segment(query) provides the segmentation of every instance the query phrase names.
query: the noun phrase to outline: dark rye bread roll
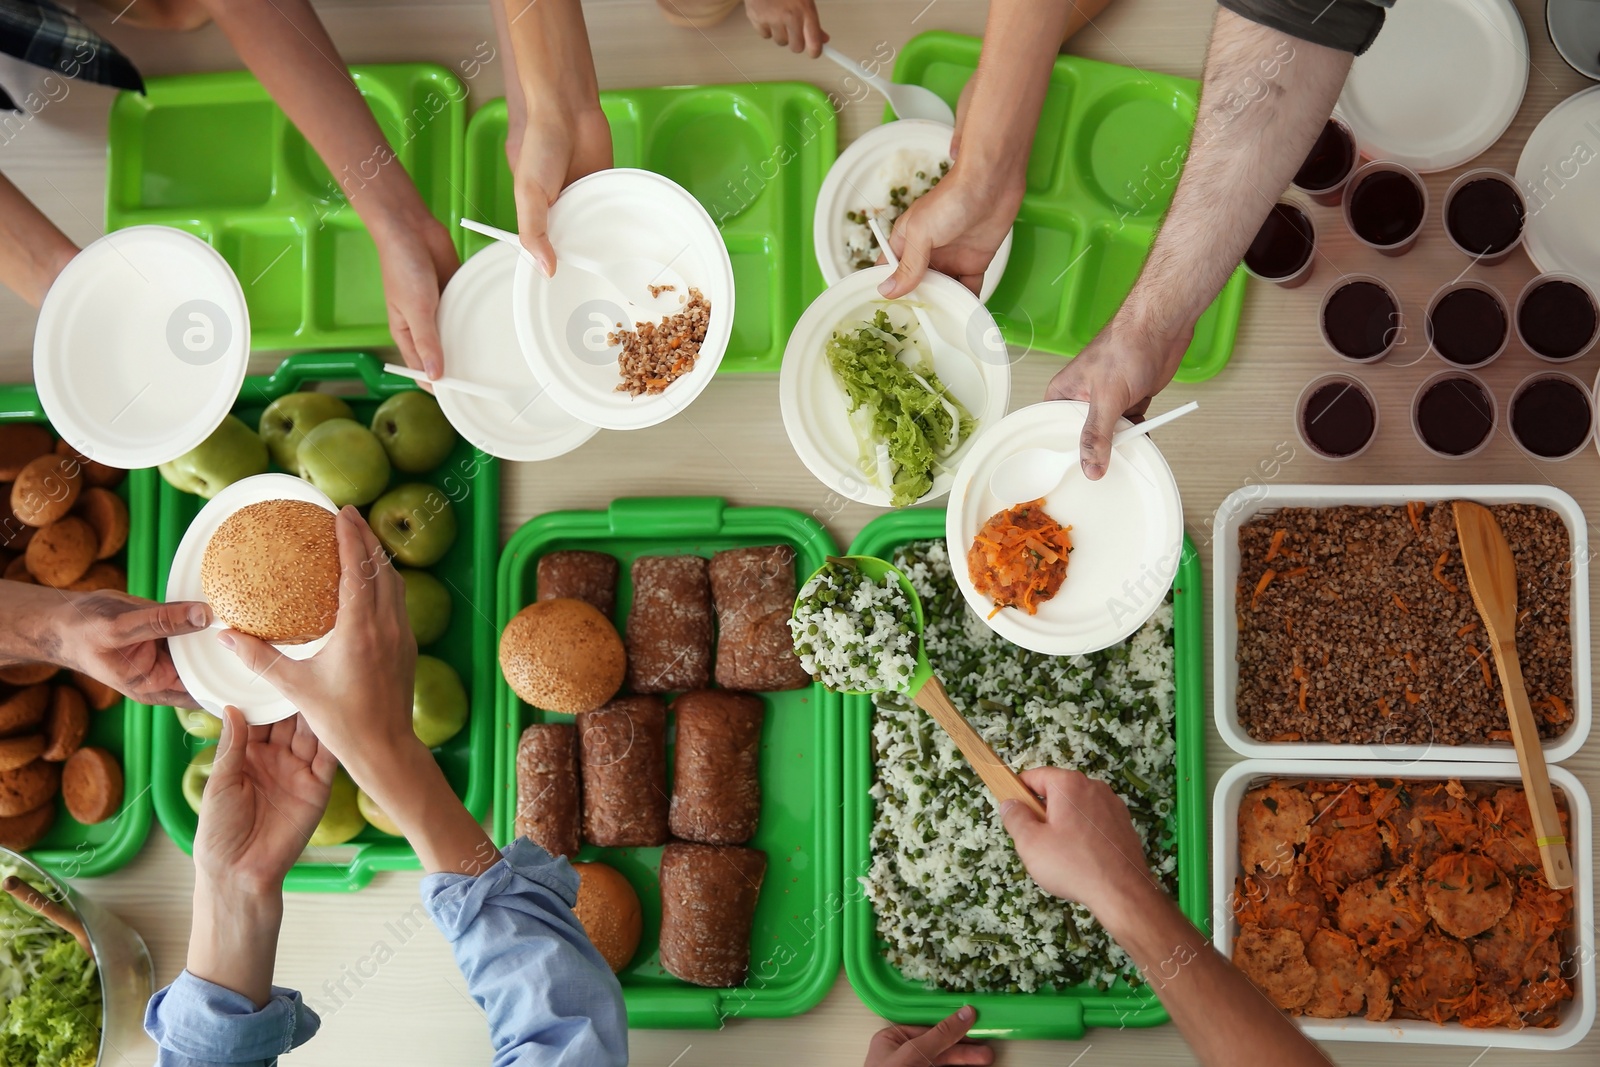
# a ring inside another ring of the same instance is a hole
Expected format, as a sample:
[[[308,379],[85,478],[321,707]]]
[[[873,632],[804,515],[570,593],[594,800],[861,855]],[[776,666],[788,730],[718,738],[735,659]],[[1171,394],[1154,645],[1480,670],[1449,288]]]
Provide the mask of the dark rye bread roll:
[[[516,835],[527,837],[554,856],[576,857],[581,844],[580,833],[581,823],[577,728],[571,723],[535,723],[526,728],[520,737],[516,760],[517,790]]]
[[[582,781],[582,837],[591,843],[609,847],[644,847],[664,844],[668,838],[666,764],[666,705],[655,696],[630,696],[615,699],[598,709],[577,715]]]
[[[578,550],[552,552],[539,560],[536,570],[537,601],[561,598],[577,599],[589,603],[609,619],[613,614],[620,567],[616,558],[604,553]]]
[[[659,874],[662,912],[659,949],[662,968],[680,979],[696,985],[719,988],[743,984],[748,972],[753,918],[768,859],[763,851],[739,847],[672,842],[663,851]]]
[[[715,671],[716,683],[724,688],[757,691],[776,691],[800,688],[812,682],[793,650],[793,639],[788,625],[797,593],[794,549],[786,544],[735,549],[715,553],[709,563],[709,577],[718,624]]]
[[[683,692],[706,687],[710,683],[713,619],[707,560],[697,556],[639,557],[632,565],[633,600],[627,624],[628,686],[637,693]]]
[[[719,845],[744,844],[754,835],[760,815],[759,757],[764,707],[760,697],[721,689],[695,691],[682,695],[671,705],[676,718],[675,774],[669,812],[669,828],[675,837],[688,841]]]

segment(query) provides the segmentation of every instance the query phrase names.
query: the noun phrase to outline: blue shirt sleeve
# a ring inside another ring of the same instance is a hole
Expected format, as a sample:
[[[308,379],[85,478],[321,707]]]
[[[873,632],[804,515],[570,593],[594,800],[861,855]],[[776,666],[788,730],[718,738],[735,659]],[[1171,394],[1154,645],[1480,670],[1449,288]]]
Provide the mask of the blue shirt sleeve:
[[[145,1031],[159,1046],[158,1067],[194,1067],[217,1064],[271,1067],[279,1057],[309,1040],[317,1031],[321,1021],[294,990],[273,986],[270,1001],[259,1010],[247,997],[184,971],[167,987],[157,992],[148,1003],[144,1024]]]
[[[473,997],[487,1015],[496,1067],[623,1067],[627,1062],[627,1022],[619,983],[572,913],[579,878],[565,858],[554,858],[527,838],[519,838],[502,851],[502,859],[478,877],[441,873],[425,876],[420,887],[424,907],[450,944]]]

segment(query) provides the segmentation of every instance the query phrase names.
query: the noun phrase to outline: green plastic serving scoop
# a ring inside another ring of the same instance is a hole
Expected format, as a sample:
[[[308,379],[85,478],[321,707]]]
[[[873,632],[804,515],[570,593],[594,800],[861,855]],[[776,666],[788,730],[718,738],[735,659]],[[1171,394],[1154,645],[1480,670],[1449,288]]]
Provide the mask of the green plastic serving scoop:
[[[927,657],[922,638],[925,620],[920,598],[906,575],[887,560],[870,556],[829,557],[828,562],[854,567],[873,582],[882,583],[886,575],[893,575],[907,598],[912,612],[912,629],[916,636],[916,667],[899,691],[908,694],[915,703],[945,729],[965,758],[999,803],[1009,799],[1025,803],[1042,819],[1046,812],[1041,801],[968,722],[952,702]],[[809,577],[801,589],[811,583]]]

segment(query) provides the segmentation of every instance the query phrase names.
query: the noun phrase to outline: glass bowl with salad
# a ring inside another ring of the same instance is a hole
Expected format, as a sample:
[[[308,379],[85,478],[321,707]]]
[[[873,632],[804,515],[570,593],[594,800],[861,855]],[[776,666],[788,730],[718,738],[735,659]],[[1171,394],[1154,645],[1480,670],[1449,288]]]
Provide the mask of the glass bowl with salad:
[[[791,334],[780,371],[780,407],[790,441],[805,466],[837,496],[878,507],[902,507],[937,499],[949,491],[957,466],[983,430],[1004,417],[1009,399],[1010,364],[992,317],[970,291],[952,279],[933,271],[910,297],[888,302],[876,292],[890,268],[877,266],[851,274],[828,288],[804,313]],[[931,342],[916,314],[917,308],[938,336]]]
[[[142,1027],[143,1014],[154,989],[152,961],[139,934],[114,915],[19,854],[0,846],[0,877],[8,888],[0,894],[0,1064],[46,1064],[75,1067],[122,1061],[123,1053],[150,1048]]]
[[[953,128],[926,120],[901,120],[879,125],[850,144],[834,161],[820,188],[814,218],[814,245],[820,270],[828,285],[877,262],[880,249],[865,219],[876,212],[886,234],[895,220],[947,176],[952,165],[949,149]],[[1009,231],[983,278],[979,299],[988,301],[1006,269],[1013,238]]]

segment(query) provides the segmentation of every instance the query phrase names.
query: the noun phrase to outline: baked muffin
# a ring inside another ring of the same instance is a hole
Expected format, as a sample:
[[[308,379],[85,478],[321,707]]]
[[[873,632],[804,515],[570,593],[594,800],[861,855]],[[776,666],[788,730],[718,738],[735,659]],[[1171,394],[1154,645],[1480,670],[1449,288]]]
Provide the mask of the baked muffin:
[[[61,765],[37,759],[20,767],[0,773],[0,817],[14,817],[31,811],[54,798],[60,788],[62,775]]]
[[[79,465],[70,459],[49,454],[31,461],[18,474],[12,485],[10,506],[17,519],[33,527],[43,527],[65,517],[75,505],[83,486]]]
[[[40,584],[58,588],[65,588],[80,579],[94,562],[100,541],[89,523],[75,516],[68,516],[41,528],[28,545],[25,557],[29,572]]]
[[[123,771],[115,756],[103,748],[87,747],[78,749],[66,762],[61,773],[61,792],[68,811],[79,823],[94,824],[110,818],[121,806],[124,788]]]
[[[26,851],[39,842],[48,832],[55,820],[56,806],[53,798],[31,811],[14,816],[0,817],[0,845],[15,851]]]

